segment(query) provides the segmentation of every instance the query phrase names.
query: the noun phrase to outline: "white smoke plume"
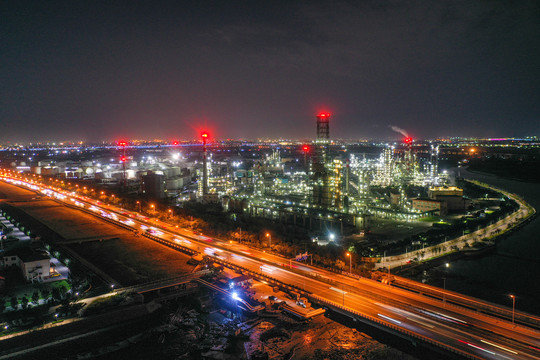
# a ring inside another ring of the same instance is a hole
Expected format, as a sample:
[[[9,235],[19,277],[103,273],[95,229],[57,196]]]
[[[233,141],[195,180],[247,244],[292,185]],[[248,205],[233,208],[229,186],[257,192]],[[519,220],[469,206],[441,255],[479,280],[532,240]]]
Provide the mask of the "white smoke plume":
[[[396,126],[390,126],[390,127],[392,130],[401,134],[405,137],[409,137],[407,132],[403,129],[400,128]]]

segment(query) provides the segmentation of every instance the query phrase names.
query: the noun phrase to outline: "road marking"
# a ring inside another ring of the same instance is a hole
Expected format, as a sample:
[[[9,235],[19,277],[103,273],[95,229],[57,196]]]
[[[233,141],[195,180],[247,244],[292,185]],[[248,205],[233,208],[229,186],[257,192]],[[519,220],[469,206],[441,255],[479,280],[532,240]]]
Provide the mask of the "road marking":
[[[388,320],[396,323],[401,324],[401,322],[397,320],[387,316],[381,314],[377,314],[381,317]]]
[[[488,344],[501,349],[512,353],[514,354],[518,354],[518,353],[514,351],[499,345],[483,340],[480,341],[487,344]]]
[[[406,317],[408,320],[421,324],[430,328],[434,328],[434,326],[426,323],[422,321],[411,318],[410,317]]]
[[[343,294],[347,294],[347,292],[343,291],[343,290],[332,287],[330,287],[330,289],[340,293]]]

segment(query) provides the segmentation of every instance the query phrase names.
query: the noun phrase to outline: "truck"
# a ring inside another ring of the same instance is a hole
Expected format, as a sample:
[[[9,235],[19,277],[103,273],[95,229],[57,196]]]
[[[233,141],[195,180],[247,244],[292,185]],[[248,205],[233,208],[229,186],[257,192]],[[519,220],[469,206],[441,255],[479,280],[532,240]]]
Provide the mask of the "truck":
[[[301,306],[305,308],[310,306],[311,304],[309,303],[307,298],[304,297],[300,297],[296,302],[296,304]]]

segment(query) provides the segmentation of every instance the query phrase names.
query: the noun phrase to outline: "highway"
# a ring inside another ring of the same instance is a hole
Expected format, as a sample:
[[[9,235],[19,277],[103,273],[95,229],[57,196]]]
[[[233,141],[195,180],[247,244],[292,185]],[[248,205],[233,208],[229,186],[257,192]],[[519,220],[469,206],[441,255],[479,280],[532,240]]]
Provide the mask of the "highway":
[[[467,357],[481,359],[540,359],[540,333],[533,329],[519,325],[514,327],[511,322],[445,303],[439,300],[363,278],[353,278],[294,262],[290,265],[289,259],[245,246],[236,242],[229,242],[192,233],[191,231],[145,217],[139,214],[99,202],[81,195],[56,188],[46,187],[31,180],[23,180],[4,173],[3,177],[6,182],[34,190],[64,203],[93,213],[106,220],[134,230],[218,259],[305,290],[322,303],[338,306],[350,312],[351,316],[367,318],[389,329],[424,339],[441,347]]]

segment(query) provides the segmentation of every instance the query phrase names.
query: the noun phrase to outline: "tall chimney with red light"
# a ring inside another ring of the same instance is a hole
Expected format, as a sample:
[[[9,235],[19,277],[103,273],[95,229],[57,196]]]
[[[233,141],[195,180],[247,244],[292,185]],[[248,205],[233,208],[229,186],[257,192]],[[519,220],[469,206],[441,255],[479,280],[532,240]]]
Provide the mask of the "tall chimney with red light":
[[[317,117],[317,143],[320,143],[325,144],[329,143],[329,128],[330,114],[328,113],[320,113]]]
[[[208,192],[208,183],[207,162],[207,143],[208,133],[204,131],[201,135],[203,142],[203,187],[202,192],[203,198]]]
[[[122,154],[121,158],[122,166],[122,176],[121,187],[125,189],[127,185],[126,168],[126,160],[127,162],[126,154],[126,150],[127,142],[125,141],[121,141],[117,144],[122,148]]]
[[[311,172],[312,196],[312,204],[317,207],[325,209],[329,206],[330,202],[329,185],[329,175],[326,167],[328,158],[329,149],[328,147],[330,142],[329,137],[329,128],[330,114],[323,112],[317,115],[317,137],[315,141],[316,143]]]

